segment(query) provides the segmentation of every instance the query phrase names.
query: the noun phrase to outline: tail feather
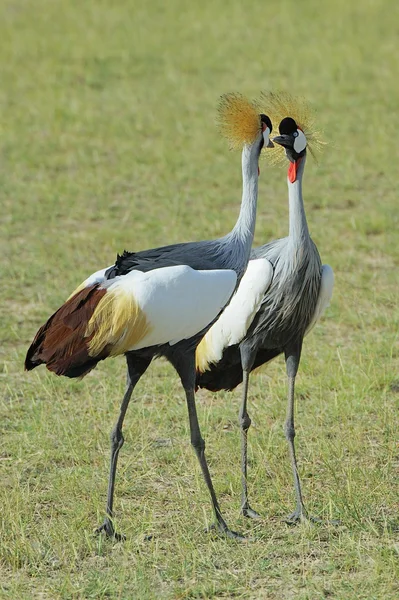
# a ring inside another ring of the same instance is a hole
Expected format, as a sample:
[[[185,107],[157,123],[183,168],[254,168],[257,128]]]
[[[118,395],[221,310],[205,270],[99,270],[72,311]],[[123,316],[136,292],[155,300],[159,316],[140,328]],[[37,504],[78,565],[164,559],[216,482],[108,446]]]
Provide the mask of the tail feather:
[[[202,373],[197,373],[196,386],[200,388],[205,388],[211,391],[216,392],[222,390],[231,391],[237,387],[243,380],[243,375],[239,345],[234,345],[225,349],[221,360],[216,364],[211,366],[210,369]],[[284,350],[278,349],[258,349],[251,371],[270,361],[279,355]]]
[[[27,353],[25,361],[25,370],[31,370],[43,363],[48,369],[59,375],[64,375],[68,377],[80,377],[86,374],[108,355],[106,347],[98,356],[89,356],[88,345],[92,336],[85,337],[85,332],[88,324],[98,303],[107,291],[96,284],[79,291],[59,308],[38,331]]]

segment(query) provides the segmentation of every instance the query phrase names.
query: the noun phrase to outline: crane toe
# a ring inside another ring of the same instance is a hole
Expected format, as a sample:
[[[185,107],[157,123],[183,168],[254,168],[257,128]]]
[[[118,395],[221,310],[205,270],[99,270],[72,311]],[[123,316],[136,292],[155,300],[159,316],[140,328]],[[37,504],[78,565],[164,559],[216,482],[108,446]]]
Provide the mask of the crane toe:
[[[248,505],[242,507],[241,511],[243,515],[244,516],[255,520],[259,520],[262,518],[260,514],[258,513]]]
[[[119,542],[126,540],[126,536],[122,534],[116,532],[112,523],[108,518],[105,518],[102,525],[95,529],[95,533],[99,535],[100,534],[104,533],[107,537]]]
[[[342,521],[333,519],[331,520],[327,519],[322,519],[308,514],[306,510],[296,510],[291,514],[283,520],[286,524],[291,525],[295,525],[300,522],[309,523],[315,523],[323,525],[329,525],[338,526],[342,525]]]
[[[225,537],[229,539],[234,539],[238,541],[249,541],[249,538],[237,532],[231,530],[226,526],[221,525],[223,524],[218,523],[214,523],[205,529],[206,533],[214,532],[221,537]]]

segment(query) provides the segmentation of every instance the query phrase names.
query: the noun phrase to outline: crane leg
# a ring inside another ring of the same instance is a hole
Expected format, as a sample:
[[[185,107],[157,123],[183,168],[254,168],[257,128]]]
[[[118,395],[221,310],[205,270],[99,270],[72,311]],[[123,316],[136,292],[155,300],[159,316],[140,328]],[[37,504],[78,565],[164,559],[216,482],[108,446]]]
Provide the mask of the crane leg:
[[[294,481],[294,485],[296,497],[296,507],[294,512],[284,520],[289,524],[294,524],[300,521],[310,521],[316,523],[321,523],[322,519],[309,515],[304,505],[299,475],[298,470],[294,442],[295,435],[294,416],[294,398],[295,378],[298,370],[302,345],[302,341],[290,352],[285,351],[286,364],[288,380],[288,398],[287,413],[285,425],[285,434],[288,442]],[[325,523],[336,526],[342,523],[338,520],[329,520]]]
[[[205,455],[205,442],[201,434],[197,413],[195,399],[195,380],[196,376],[195,369],[195,354],[186,352],[184,356],[181,354],[168,357],[178,373],[180,377],[185,391],[188,411],[190,429],[191,443],[194,449],[201,467],[202,473],[210,494],[213,508],[216,520],[216,530],[221,534],[227,537],[237,539],[245,539],[243,536],[229,529],[222,515],[221,511],[213,485]]]
[[[133,391],[137,383],[148,367],[152,358],[133,357],[128,354],[126,355],[127,365],[127,388],[123,398],[118,419],[111,433],[111,451],[110,468],[107,497],[106,514],[103,524],[96,529],[96,533],[105,532],[106,535],[119,541],[124,539],[124,536],[116,532],[112,521],[113,515],[113,506],[115,482],[117,464],[119,452],[124,443],[124,437],[122,431],[123,422],[131,397]]]
[[[248,500],[247,479],[247,438],[248,430],[251,424],[251,420],[247,411],[247,401],[249,378],[250,369],[243,369],[243,387],[242,402],[239,414],[239,422],[241,433],[241,469],[242,491],[242,496],[241,511],[244,516],[255,519],[259,519],[260,515],[250,507]]]
[[[292,524],[302,520],[307,520],[309,517],[306,509],[304,505],[297,463],[294,441],[295,435],[294,412],[294,401],[295,379],[298,369],[300,360],[302,341],[285,353],[286,366],[288,381],[288,398],[287,411],[285,425],[285,435],[288,443],[289,451],[293,474],[295,492],[296,496],[296,506],[295,510],[291,515],[287,517],[286,522]]]
[[[248,430],[251,424],[251,420],[247,410],[247,403],[249,380],[250,373],[257,353],[252,351],[244,342],[240,347],[241,363],[243,371],[243,384],[242,401],[239,413],[239,421],[241,436],[241,469],[242,491],[241,511],[243,515],[249,518],[257,519],[261,516],[250,507],[248,500],[247,479],[247,438]]]

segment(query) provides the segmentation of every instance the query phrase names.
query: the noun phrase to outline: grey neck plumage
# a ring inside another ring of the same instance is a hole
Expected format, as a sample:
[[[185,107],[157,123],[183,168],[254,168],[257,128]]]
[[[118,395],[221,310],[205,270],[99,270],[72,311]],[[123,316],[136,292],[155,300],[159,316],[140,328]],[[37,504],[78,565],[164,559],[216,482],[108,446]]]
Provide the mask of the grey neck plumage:
[[[242,165],[243,193],[240,211],[238,219],[232,231],[221,240],[225,249],[229,255],[227,266],[231,266],[240,276],[245,271],[250,255],[255,229],[257,204],[258,190],[258,166],[260,150],[260,145],[257,143],[244,146],[242,154]]]
[[[287,179],[289,198],[289,238],[294,245],[299,245],[310,238],[306,217],[302,193],[302,182],[306,159],[306,153],[298,167],[296,182],[292,183]]]

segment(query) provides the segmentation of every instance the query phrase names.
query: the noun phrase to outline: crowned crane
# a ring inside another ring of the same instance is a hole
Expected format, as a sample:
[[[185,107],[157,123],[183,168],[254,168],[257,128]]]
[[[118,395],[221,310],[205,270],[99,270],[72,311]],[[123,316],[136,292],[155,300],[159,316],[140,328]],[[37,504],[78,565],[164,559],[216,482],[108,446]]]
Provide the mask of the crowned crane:
[[[296,497],[296,510],[287,518],[287,522],[292,523],[309,518],[303,500],[294,444],[295,431],[294,422],[294,392],[295,378],[298,370],[304,336],[312,329],[330,302],[334,283],[333,272],[330,266],[322,265],[318,251],[309,234],[302,194],[302,180],[306,161],[307,147],[306,124],[289,116],[282,119],[279,125],[279,135],[272,140],[283,148],[288,159],[289,235],[253,250],[247,271],[230,303],[203,339],[197,349],[197,386],[213,391],[233,389],[243,381],[242,402],[239,415],[241,434],[242,512],[245,517],[258,518],[258,513],[249,506],[247,487],[247,433],[251,423],[247,408],[249,372],[284,352],[288,381],[288,401],[285,425],[285,435],[288,443]],[[294,109],[296,104],[290,96],[282,99],[280,109],[288,105]],[[263,263],[264,278],[259,278],[259,263]],[[302,103],[302,121],[306,121],[306,112]],[[274,94],[274,103],[279,104],[279,98]],[[317,143],[321,141],[314,134],[312,139]],[[313,134],[309,130],[309,140]]]
[[[114,265],[91,275],[47,321],[38,331],[27,353],[25,367],[28,371],[42,364],[56,374],[72,378],[83,377],[101,361],[109,357],[124,354],[127,362],[127,388],[123,398],[118,419],[111,433],[111,458],[105,521],[98,529],[110,537],[122,539],[113,526],[113,507],[115,479],[118,455],[124,441],[122,426],[133,390],[154,357],[164,356],[173,365],[181,380],[186,396],[192,445],[196,453],[211,497],[218,532],[229,537],[241,537],[229,529],[221,513],[205,457],[205,443],[201,435],[195,403],[195,353],[198,343],[232,296],[247,266],[254,234],[258,191],[258,164],[262,147],[273,146],[269,138],[273,124],[268,116],[259,113],[254,105],[239,94],[229,94],[222,97],[219,109],[220,119],[230,130],[225,132],[229,138],[242,146],[243,195],[239,217],[232,231],[222,238],[211,241],[183,243],[137,252],[125,252],[118,257]]]

